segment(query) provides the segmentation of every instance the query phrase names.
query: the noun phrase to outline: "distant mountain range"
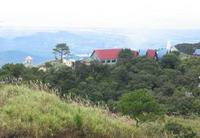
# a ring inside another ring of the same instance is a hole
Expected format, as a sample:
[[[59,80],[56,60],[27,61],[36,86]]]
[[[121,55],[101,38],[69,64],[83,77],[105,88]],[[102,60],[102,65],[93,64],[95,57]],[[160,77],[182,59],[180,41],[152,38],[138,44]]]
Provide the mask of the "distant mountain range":
[[[111,48],[127,48],[138,49],[157,48],[161,48],[165,47],[168,40],[171,40],[172,44],[184,43],[187,42],[189,43],[200,42],[200,30],[138,30],[116,29],[90,29],[78,31],[77,30],[59,31],[37,31],[29,33],[24,33],[27,31],[13,31],[9,32],[4,29],[0,28],[0,65],[7,63],[23,62],[26,56],[32,56],[34,64],[39,64],[45,61],[50,60],[54,58],[52,51],[56,44],[62,42],[66,42],[69,46],[73,57],[77,59],[90,54],[94,49]]]

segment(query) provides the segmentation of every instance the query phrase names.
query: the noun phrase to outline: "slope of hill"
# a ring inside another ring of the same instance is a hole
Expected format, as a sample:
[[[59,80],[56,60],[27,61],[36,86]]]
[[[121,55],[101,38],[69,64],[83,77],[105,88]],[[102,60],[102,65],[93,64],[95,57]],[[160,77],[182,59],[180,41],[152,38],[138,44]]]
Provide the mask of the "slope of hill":
[[[72,102],[68,103],[60,100],[56,95],[42,91],[36,90],[32,90],[22,86],[19,87],[15,86],[5,86],[0,88],[0,137],[60,137],[67,137],[80,138],[84,137],[91,138],[95,137],[104,138],[102,137],[111,138],[129,138],[133,135],[135,131],[133,125],[134,121],[130,120],[126,120],[125,118],[115,116],[115,117],[105,110],[90,106],[85,106],[80,103]]]
[[[99,107],[89,105],[87,101],[84,103],[78,100],[76,102],[69,99],[67,101],[63,101],[52,92],[46,92],[42,90],[34,89],[34,90],[24,86],[5,85],[0,87],[0,137],[41,137],[74,138],[135,138],[150,137],[148,138],[163,137],[172,137],[165,129],[165,123],[169,122],[169,121],[181,123],[181,124],[192,128],[197,136],[200,136],[199,134],[200,130],[199,119],[186,119],[171,117],[166,117],[165,121],[160,120],[150,123],[146,123],[137,128],[135,125],[135,121],[130,119],[126,117],[115,115],[104,109]],[[187,136],[195,135],[191,131],[187,132]]]
[[[186,54],[191,55],[194,53],[195,49],[200,48],[200,43],[184,43],[180,44],[177,44],[175,47],[181,52]]]

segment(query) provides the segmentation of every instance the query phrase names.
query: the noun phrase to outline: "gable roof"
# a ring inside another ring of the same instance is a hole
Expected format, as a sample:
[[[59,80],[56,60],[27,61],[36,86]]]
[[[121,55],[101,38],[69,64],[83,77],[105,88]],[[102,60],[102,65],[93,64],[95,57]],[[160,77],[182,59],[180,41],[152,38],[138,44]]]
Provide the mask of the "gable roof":
[[[100,50],[93,50],[95,51],[91,54],[93,55],[95,53],[100,60],[113,59],[117,59],[119,55],[119,53],[120,53],[122,49],[102,49]]]
[[[200,55],[200,49],[196,49],[194,53],[192,54],[196,55]]]
[[[153,58],[157,57],[157,53],[156,50],[150,49],[148,49],[146,55],[149,57]]]
[[[119,49],[104,49],[94,50],[91,56],[95,55],[93,54],[95,53],[97,57],[101,60],[112,59],[118,59],[119,55],[119,54],[122,50],[122,48],[117,48]],[[137,51],[132,50],[133,57],[135,57],[139,56],[139,52]]]

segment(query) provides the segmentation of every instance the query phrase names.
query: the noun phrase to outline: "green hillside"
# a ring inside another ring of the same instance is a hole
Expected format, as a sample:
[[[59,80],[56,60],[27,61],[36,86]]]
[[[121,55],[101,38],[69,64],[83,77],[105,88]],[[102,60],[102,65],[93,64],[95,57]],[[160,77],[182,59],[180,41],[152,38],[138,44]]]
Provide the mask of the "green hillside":
[[[134,137],[138,138],[143,137],[172,137],[166,128],[166,123],[173,122],[181,122],[183,126],[189,127],[192,129],[186,132],[191,135],[194,131],[195,136],[200,136],[200,123],[198,118],[194,119],[184,119],[180,118],[166,117],[162,120],[159,120],[152,123],[145,123],[138,127],[135,126],[135,121],[130,119],[126,117],[115,115],[104,109],[99,107],[95,107],[91,105],[86,102],[82,102],[77,100],[76,102],[69,100],[62,100],[53,93],[43,91],[39,90],[34,90],[29,88],[25,86],[19,86],[8,85],[0,87],[0,137],[43,137],[76,138],[129,138]]]
[[[82,103],[74,102],[68,103],[61,100],[55,95],[43,91],[31,90],[26,87],[22,86],[19,87],[15,86],[5,86],[1,87],[0,94],[0,107],[1,105],[0,114],[0,130],[1,134],[0,137],[8,136],[9,137],[46,137],[55,136],[59,137],[63,136],[70,137],[117,137],[121,138],[130,137],[135,133],[135,128],[132,120],[128,120],[125,118],[112,116],[109,112],[95,107],[87,106],[82,105]]]
[[[196,49],[200,48],[200,43],[192,43],[194,44],[190,43],[181,43],[183,44],[178,44],[175,46],[180,52],[190,55],[192,55]]]

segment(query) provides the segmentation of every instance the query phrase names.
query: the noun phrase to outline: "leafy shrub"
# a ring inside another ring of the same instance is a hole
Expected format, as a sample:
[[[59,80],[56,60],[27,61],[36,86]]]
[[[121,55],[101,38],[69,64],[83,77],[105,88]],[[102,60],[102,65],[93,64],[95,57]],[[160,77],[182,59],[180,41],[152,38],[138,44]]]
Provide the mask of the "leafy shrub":
[[[118,104],[118,109],[123,113],[127,115],[129,115],[137,121],[137,126],[139,122],[143,122],[149,120],[154,120],[159,117],[162,116],[163,111],[161,107],[156,101],[149,91],[146,89],[140,89],[135,91],[134,91],[123,95],[119,101]]]

